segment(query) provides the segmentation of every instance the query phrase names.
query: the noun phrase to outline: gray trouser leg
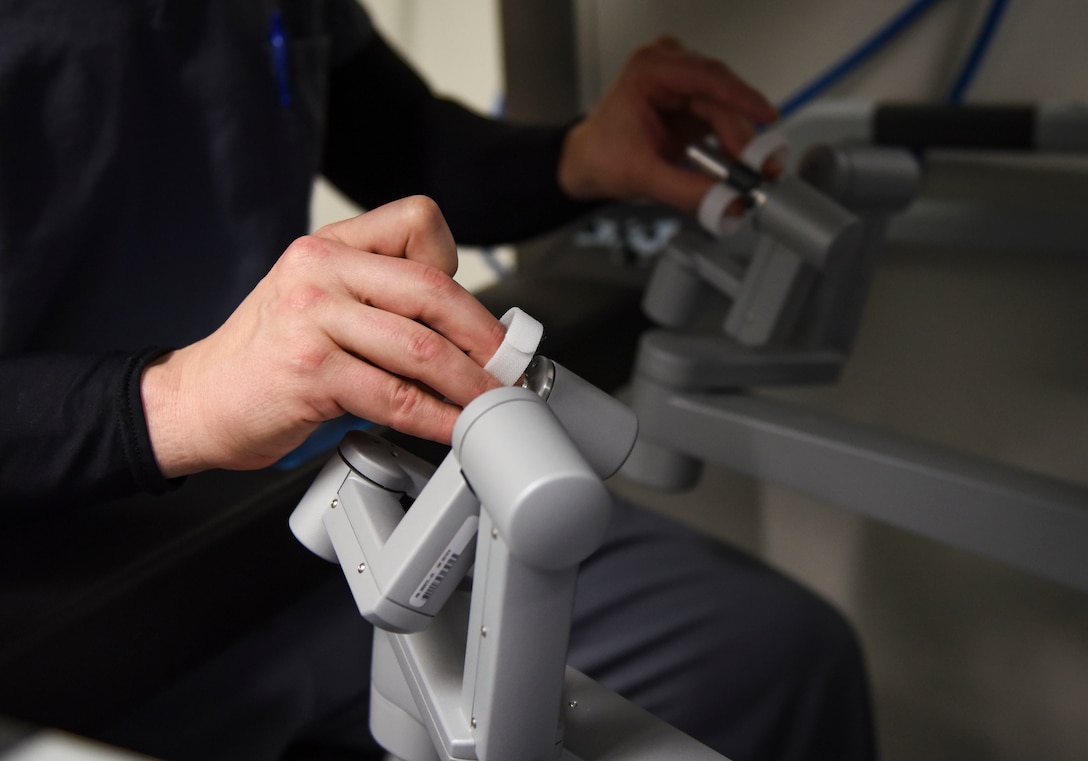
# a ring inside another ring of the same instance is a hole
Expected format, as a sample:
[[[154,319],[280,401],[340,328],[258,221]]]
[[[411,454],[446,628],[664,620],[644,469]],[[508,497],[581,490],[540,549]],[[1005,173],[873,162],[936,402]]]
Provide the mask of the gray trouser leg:
[[[736,761],[811,760],[866,761],[875,757],[866,676],[860,652],[851,629],[837,612],[805,589],[752,558],[642,510],[620,504],[604,546],[584,564],[579,579],[570,657],[572,665]],[[369,625],[359,617],[346,585],[338,577],[105,733],[105,739],[169,759],[259,761],[283,758],[344,758],[343,753],[377,753],[367,730],[368,681],[371,640]]]
[[[569,663],[735,761],[807,759],[865,760],[876,757],[865,666],[853,631],[838,612],[804,588],[742,552],[706,538],[646,511],[620,505],[606,544],[582,566],[579,582]]]

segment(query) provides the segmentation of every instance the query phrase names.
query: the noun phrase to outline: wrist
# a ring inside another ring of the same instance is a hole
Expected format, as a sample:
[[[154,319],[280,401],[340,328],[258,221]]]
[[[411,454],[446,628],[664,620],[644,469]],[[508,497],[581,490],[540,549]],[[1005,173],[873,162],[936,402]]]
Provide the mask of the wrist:
[[[206,468],[196,456],[191,434],[186,427],[186,421],[193,418],[184,411],[179,354],[179,350],[164,355],[148,365],[144,370],[141,379],[141,394],[153,456],[160,471],[165,478],[171,479],[192,474]]]
[[[603,196],[597,185],[597,178],[592,169],[592,150],[589,146],[590,134],[588,123],[584,120],[577,123],[568,130],[561,148],[557,171],[557,179],[560,189],[570,198],[577,201],[589,201],[600,200]]]

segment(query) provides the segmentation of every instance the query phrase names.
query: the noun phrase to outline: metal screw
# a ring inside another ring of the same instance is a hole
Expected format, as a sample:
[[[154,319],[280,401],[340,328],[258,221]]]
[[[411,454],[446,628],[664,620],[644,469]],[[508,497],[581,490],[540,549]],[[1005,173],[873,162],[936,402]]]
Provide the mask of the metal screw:
[[[477,721],[475,717],[472,717],[470,721],[470,725],[472,729],[476,729],[477,727]]]
[[[361,574],[362,573],[366,570],[366,563],[364,562],[360,562],[357,567],[357,572]]]
[[[330,507],[331,509],[335,509],[338,505],[338,500],[339,499],[335,498],[331,501]]]
[[[481,630],[481,634],[482,638],[487,636],[487,627],[482,625]]]
[[[573,709],[577,707],[578,703],[576,700],[573,700],[569,701],[568,706]]]
[[[499,535],[497,528],[493,528],[491,531],[491,535],[492,539],[497,539]]]

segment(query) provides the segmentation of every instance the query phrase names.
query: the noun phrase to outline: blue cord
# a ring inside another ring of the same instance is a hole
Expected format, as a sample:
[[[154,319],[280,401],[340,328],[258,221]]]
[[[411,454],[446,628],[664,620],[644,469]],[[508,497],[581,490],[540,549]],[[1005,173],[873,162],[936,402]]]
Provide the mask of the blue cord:
[[[779,113],[784,118],[817,97],[859,66],[881,48],[906,29],[939,0],[916,0],[850,54],[807,86],[803,88],[779,105]]]
[[[1008,0],[993,0],[989,10],[973,46],[961,71],[949,93],[948,99],[950,103],[959,104],[963,102],[966,93],[976,74],[980,64],[991,43],[1002,16],[1008,5]]]
[[[271,45],[280,101],[285,108],[292,104],[291,73],[288,48],[289,42],[282,13],[277,7],[272,13],[270,29],[270,41]]]
[[[355,429],[364,430],[375,427],[373,423],[348,414],[327,422],[321,425],[298,447],[275,463],[274,467],[281,470],[291,470],[301,465],[310,459],[320,454],[325,454],[334,449],[348,432]]]

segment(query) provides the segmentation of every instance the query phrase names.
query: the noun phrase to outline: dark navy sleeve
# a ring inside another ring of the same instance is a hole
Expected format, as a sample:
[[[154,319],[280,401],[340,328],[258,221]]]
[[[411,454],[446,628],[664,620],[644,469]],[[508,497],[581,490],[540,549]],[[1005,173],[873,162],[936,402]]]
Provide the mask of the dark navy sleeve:
[[[139,387],[144,368],[166,350],[151,348],[132,354],[78,355],[28,355],[0,358],[0,397],[5,407],[4,424],[0,431],[0,503],[10,510],[39,509],[44,505],[73,506],[141,492],[161,493],[181,481],[164,479],[154,460]]]
[[[322,170],[326,177],[348,196],[367,209],[408,195],[423,194],[436,200],[459,243],[479,245],[515,242],[544,233],[593,207],[568,198],[558,184],[557,173],[559,158],[567,128],[510,124],[481,116],[453,101],[434,96],[424,81],[375,33],[366,46],[330,74],[328,119]]]

